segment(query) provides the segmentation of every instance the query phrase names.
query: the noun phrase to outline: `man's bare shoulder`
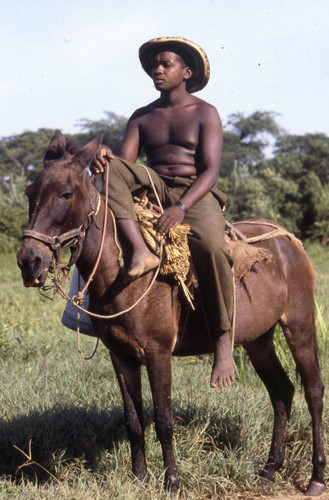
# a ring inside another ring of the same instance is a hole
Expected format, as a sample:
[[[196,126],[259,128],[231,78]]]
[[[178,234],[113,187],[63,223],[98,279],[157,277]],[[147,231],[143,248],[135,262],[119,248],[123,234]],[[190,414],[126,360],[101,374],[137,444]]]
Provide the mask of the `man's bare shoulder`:
[[[199,98],[195,97],[195,102],[198,107],[198,110],[202,112],[216,114],[218,115],[218,111],[216,107],[213,105]]]
[[[156,100],[134,111],[129,120],[130,121],[140,119],[147,115],[148,115],[154,111],[159,105],[159,99]]]
[[[217,109],[215,106],[199,98],[197,98],[196,102],[195,100],[197,113],[201,124],[207,125],[212,126],[210,125],[221,127],[221,119]]]

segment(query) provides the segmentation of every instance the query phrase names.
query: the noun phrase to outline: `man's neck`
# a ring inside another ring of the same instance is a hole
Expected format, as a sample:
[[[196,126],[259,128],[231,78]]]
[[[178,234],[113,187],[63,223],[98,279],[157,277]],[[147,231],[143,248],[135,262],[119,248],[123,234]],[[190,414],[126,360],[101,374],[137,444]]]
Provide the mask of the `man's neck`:
[[[191,95],[184,89],[179,88],[168,92],[162,91],[159,100],[161,107],[168,108],[173,108],[185,105],[191,100]]]

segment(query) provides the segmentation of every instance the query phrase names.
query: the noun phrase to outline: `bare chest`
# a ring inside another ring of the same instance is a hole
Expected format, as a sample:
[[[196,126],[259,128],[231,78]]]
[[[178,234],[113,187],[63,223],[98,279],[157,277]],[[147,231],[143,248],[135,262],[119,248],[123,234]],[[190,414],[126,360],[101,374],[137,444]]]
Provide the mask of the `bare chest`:
[[[171,112],[159,112],[157,111],[149,115],[140,125],[140,136],[142,144],[147,151],[169,145],[180,146],[187,149],[195,150],[199,140],[199,133],[200,127],[198,118],[195,113],[188,113],[182,114]]]

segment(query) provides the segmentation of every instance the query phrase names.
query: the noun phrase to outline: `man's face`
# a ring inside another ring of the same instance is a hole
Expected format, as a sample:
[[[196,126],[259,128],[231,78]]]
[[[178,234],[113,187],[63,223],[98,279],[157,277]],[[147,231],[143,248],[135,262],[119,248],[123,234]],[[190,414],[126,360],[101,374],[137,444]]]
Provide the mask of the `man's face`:
[[[179,86],[189,78],[192,74],[190,68],[186,66],[183,60],[174,52],[165,51],[157,54],[153,59],[152,76],[156,89],[160,91],[169,91]]]

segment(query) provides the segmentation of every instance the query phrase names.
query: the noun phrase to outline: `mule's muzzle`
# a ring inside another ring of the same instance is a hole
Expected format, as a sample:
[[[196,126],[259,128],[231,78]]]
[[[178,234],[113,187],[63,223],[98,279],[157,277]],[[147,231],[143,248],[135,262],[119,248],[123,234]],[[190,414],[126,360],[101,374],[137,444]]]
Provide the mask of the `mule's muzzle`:
[[[50,261],[51,257],[51,253],[49,251],[44,254],[35,252],[35,250],[27,245],[23,242],[17,254],[17,264],[21,271],[23,282],[25,287],[40,287],[44,285],[48,272],[48,268]]]
[[[31,282],[23,280],[23,283],[25,287],[37,287],[41,286],[40,284],[40,280],[37,278],[35,278],[33,282]]]
[[[27,287],[38,287],[42,286],[45,282],[48,272],[47,268],[40,272],[40,267],[37,265],[36,267],[26,260],[22,260],[17,256],[17,262],[19,269],[20,267],[24,286]]]

